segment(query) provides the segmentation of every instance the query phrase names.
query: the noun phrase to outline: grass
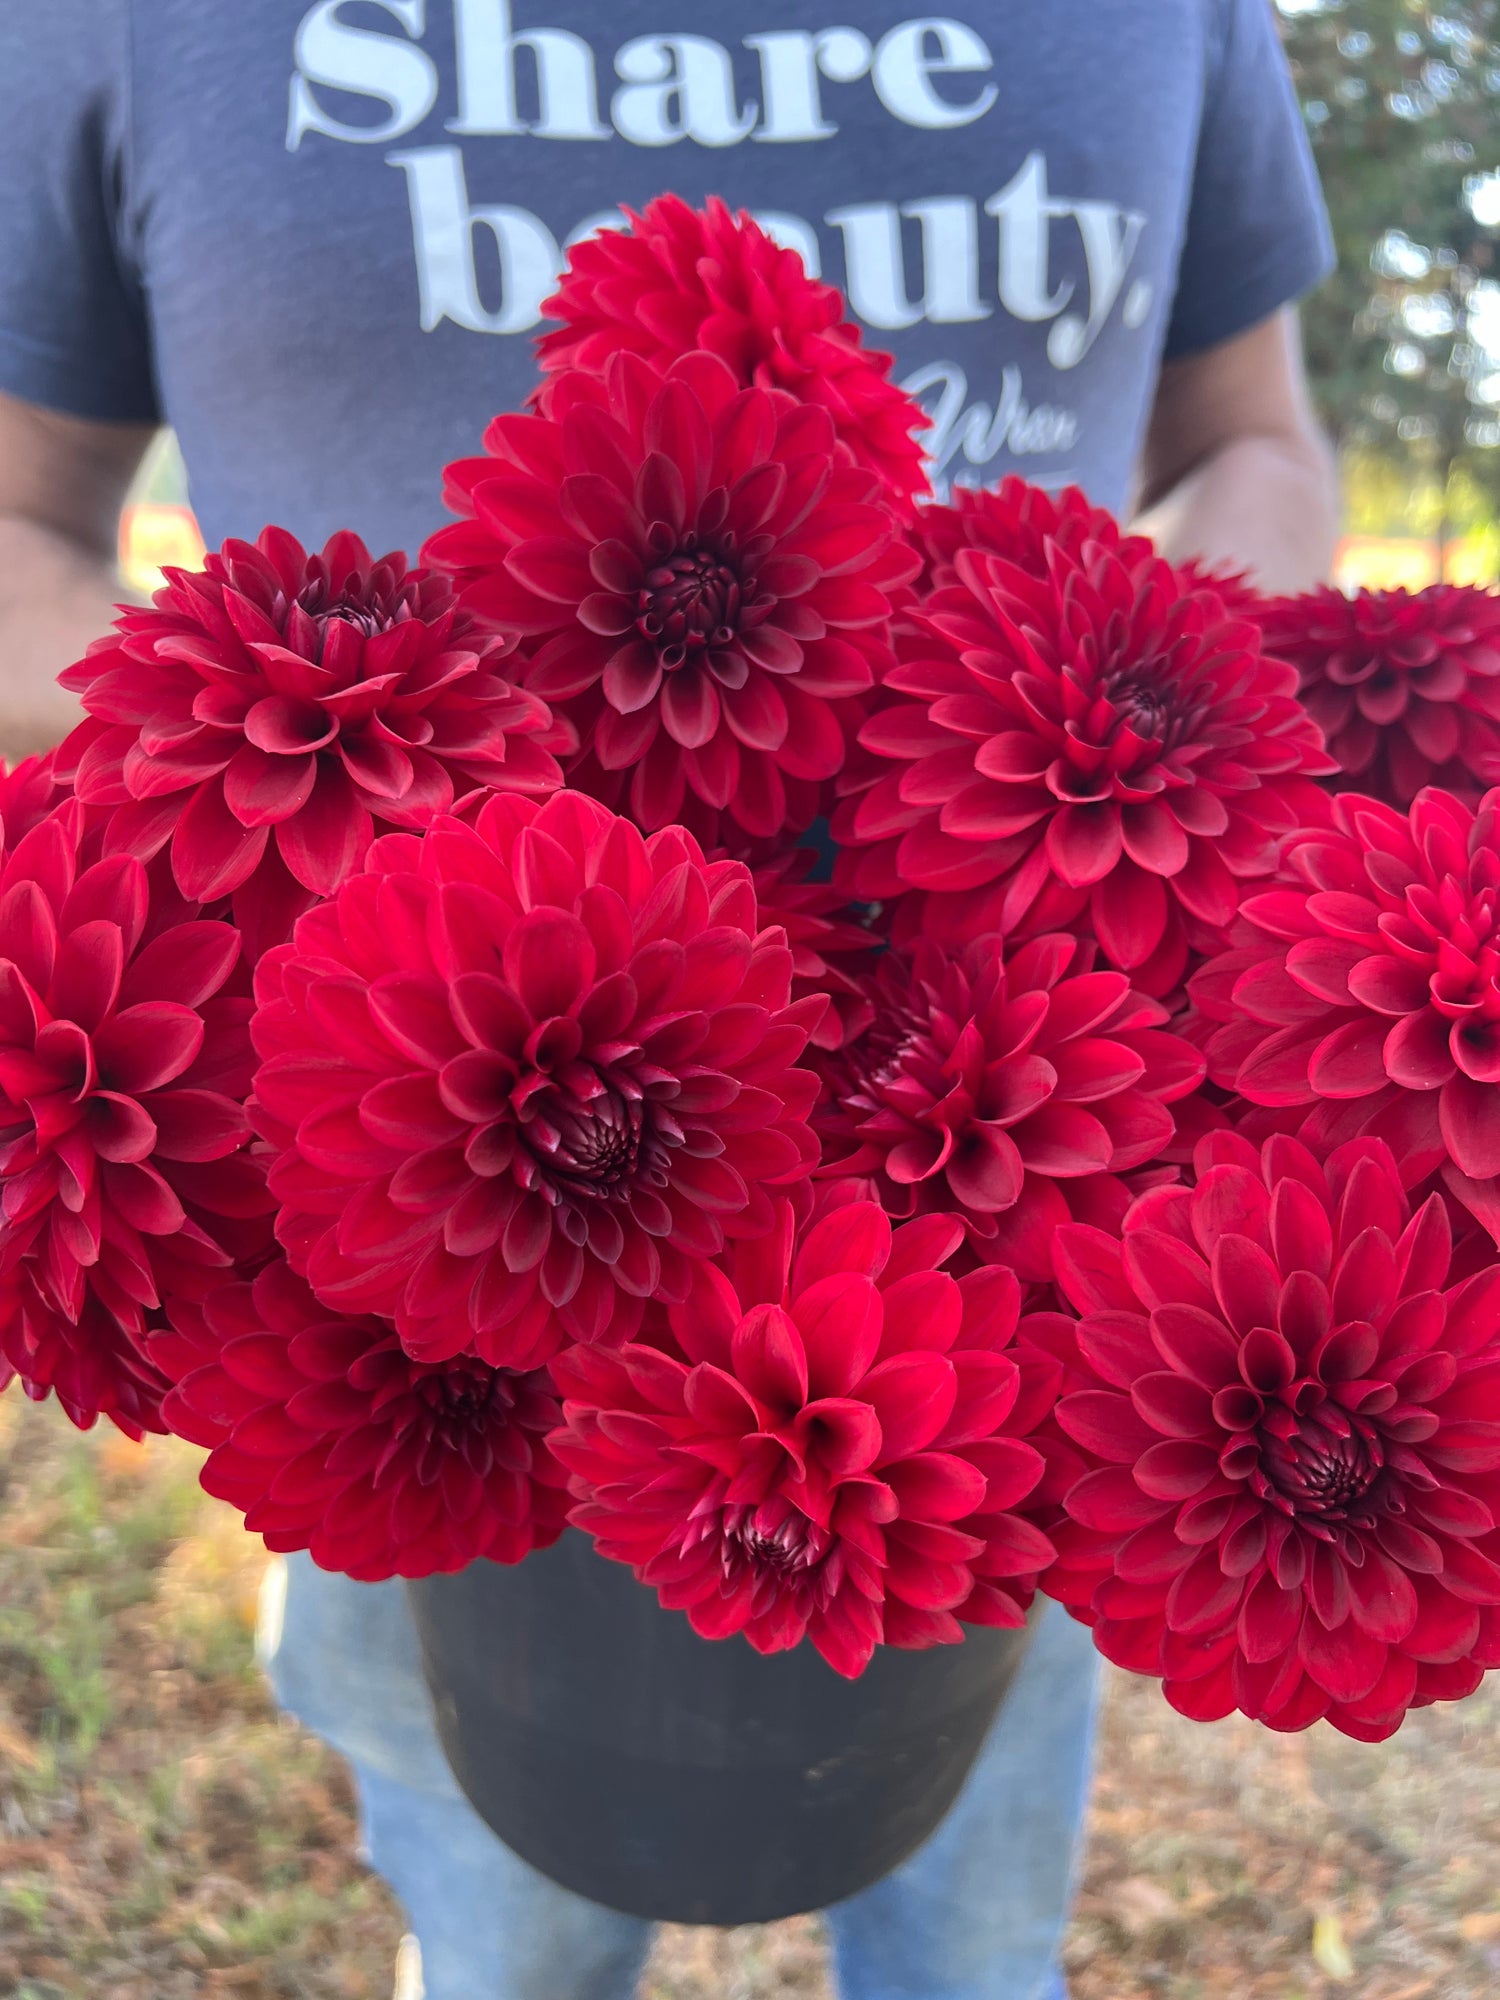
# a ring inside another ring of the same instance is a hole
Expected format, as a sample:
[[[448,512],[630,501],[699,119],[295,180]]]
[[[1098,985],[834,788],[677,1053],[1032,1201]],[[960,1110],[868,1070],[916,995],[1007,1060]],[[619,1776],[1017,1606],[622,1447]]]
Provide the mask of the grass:
[[[0,2000],[387,2000],[402,1923],[389,1892],[355,1860],[352,1798],[339,1760],[273,1712],[250,1659],[254,1596],[264,1556],[231,1515],[196,1488],[194,1452],[170,1440],[135,1447],[112,1433],[76,1434],[52,1406],[30,1407],[13,1393],[0,1400]],[[1111,1682],[1083,1889],[1066,1954],[1076,2000],[1489,2000],[1500,1988],[1500,1678],[1469,1703],[1416,1715],[1391,1745],[1361,1747],[1322,1729],[1286,1740],[1235,1721],[1203,1729],[1173,1716],[1150,1686],[1116,1675]],[[817,1921],[802,1920],[730,1933],[666,1930],[648,1972],[646,2000],[827,2000]]]

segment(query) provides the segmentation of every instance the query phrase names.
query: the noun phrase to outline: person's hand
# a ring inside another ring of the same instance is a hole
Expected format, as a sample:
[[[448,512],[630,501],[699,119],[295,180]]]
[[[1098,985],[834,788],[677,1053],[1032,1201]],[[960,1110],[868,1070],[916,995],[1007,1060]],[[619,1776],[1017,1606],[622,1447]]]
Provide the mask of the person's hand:
[[[121,502],[153,433],[151,427],[84,421],[0,395],[0,752],[10,761],[56,743],[80,717],[76,700],[56,686],[56,676],[108,628],[122,590],[115,570]]]
[[[1296,593],[1326,579],[1338,536],[1340,506],[1334,456],[1316,421],[1304,376],[1297,314],[1289,307],[1229,342],[1165,364],[1142,457],[1140,511],[1133,525],[1175,562],[1195,557],[1211,565],[1248,573],[1251,582],[1271,593]]]

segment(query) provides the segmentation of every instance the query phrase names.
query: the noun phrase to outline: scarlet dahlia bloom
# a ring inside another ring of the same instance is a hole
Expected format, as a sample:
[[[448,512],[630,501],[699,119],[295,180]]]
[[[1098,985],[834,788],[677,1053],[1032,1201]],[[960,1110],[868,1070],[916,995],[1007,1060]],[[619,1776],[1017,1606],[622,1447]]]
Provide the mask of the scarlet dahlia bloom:
[[[1041,1476],[1041,1456],[1017,1434],[1034,1416],[1008,1348],[1017,1327],[1020,1293],[1012,1273],[988,1268],[956,1280],[939,1269],[963,1240],[954,1218],[930,1216],[896,1231],[874,1203],[852,1203],[812,1226],[790,1261],[790,1228],[736,1260],[732,1275],[706,1262],[695,1267],[692,1292],[639,1342],[613,1352],[575,1347],[553,1362],[567,1418],[553,1445],[583,1497],[570,1518],[709,1639],[742,1633],[759,1652],[785,1651],[806,1637],[840,1674],[858,1676],[878,1643],[919,1648],[961,1639],[961,1622],[1018,1627],[1052,1544],[1013,1512]]]
[[[294,1263],[329,1307],[389,1314],[413,1356],[438,1361],[470,1348],[492,1366],[533,1368],[571,1338],[625,1340],[649,1297],[685,1297],[693,1261],[772,1226],[771,1190],[804,1182],[817,1151],[806,1121],[818,1084],[795,1064],[825,1003],[790,1000],[791,956],[781,932],[760,930],[748,871],[735,862],[709,862],[678,827],[647,839],[585,796],[564,791],[542,805],[503,796],[488,802],[473,828],[444,820],[420,839],[391,835],[372,848],[368,870],[299,922],[293,943],[266,956],[257,972],[256,1091],[264,1134],[283,1152],[269,1179],[283,1207],[278,1232]]]
[[[1123,1667],[1164,1678],[1166,1697],[1187,1716],[1211,1720],[1237,1709],[1278,1729],[1302,1729],[1323,1716],[1347,1734],[1373,1740],[1392,1734],[1410,1707],[1466,1696],[1500,1660],[1500,1267],[1453,1283],[1448,1219],[1437,1195],[1412,1215],[1390,1152],[1380,1141],[1353,1141],[1320,1162],[1297,1141],[1277,1136],[1261,1150],[1224,1133],[1199,1148],[1197,1187],[1153,1191],[1126,1216],[1123,1240],[1073,1226],[1058,1233],[1057,1277],[1081,1318],[1053,1321],[1048,1339],[1069,1360],[1069,1392],[1057,1403],[1056,1421],[1078,1449],[1078,1470],[1046,1587],[1092,1624],[1099,1649]]]
[[[741,385],[780,389],[828,411],[838,438],[859,465],[876,474],[892,499],[906,506],[929,489],[918,435],[929,422],[918,404],[890,380],[891,356],[864,349],[861,332],[845,317],[844,300],[835,288],[810,278],[797,252],[778,245],[746,212],[733,213],[715,197],[698,211],[670,194],[650,203],[639,216],[627,210],[628,230],[605,229],[573,248],[557,294],[543,307],[545,317],[562,323],[538,341],[539,360],[549,376],[543,403],[560,370],[581,369],[602,375],[617,352],[631,352],[664,370],[683,353],[702,348],[721,358]]]
[[[1477,813],[1445,793],[1429,789],[1405,814],[1353,793],[1335,799],[1331,828],[1304,832],[1286,850],[1282,884],[1246,899],[1231,947],[1194,977],[1190,992],[1205,1016],[1221,1024],[1207,1042],[1211,1077],[1253,1104],[1306,1112],[1299,1129],[1310,1144],[1325,1147],[1365,1133],[1387,1139],[1411,1188],[1436,1170],[1492,1229],[1500,1225],[1500,901],[1500,792],[1490,793]]]
[[[897,765],[861,797],[846,800],[833,830],[848,852],[840,880],[852,896],[885,899],[914,886],[928,892],[923,926],[951,941],[995,930],[1009,937],[1088,924],[1110,962],[1153,992],[1167,992],[1181,975],[1189,948],[1214,940],[1234,916],[1244,884],[1274,868],[1279,838],[1322,802],[1310,780],[1334,768],[1295,694],[1295,670],[1262,655],[1254,626],[1227,617],[1213,593],[1185,586],[1164,562],[1132,560],[1092,542],[1075,555],[1053,543],[1045,578],[971,550],[957,557],[958,582],[937,591],[904,637],[887,689],[904,696],[863,725],[861,744]]]
[[[1131,989],[1125,974],[1097,969],[1097,947],[1065,936],[1047,935],[1006,953],[996,938],[978,941],[953,960],[930,944],[887,954],[869,988],[873,1018],[865,1032],[822,1065],[826,1089],[816,1117],[827,1174],[874,1178],[883,1206],[894,1215],[953,1210],[963,1216],[975,1251],[1036,1283],[1051,1278],[1050,1234],[1077,1213],[1075,1198],[1091,1180],[1144,1167],[1159,1158],[1174,1136],[1171,1103],[1189,1095],[1203,1078],[1204,1060],[1187,1042],[1166,1030],[1167,1010]]]
[[[333,890],[361,861],[376,822],[412,827],[452,803],[455,784],[544,794],[561,783],[560,769],[545,745],[561,741],[542,702],[513,688],[498,669],[507,643],[457,607],[447,579],[407,567],[398,553],[374,561],[357,537],[342,532],[311,556],[285,531],[268,527],[254,546],[234,540],[207,556],[202,574],[172,570],[150,607],[124,609],[113,630],[60,679],[81,697],[89,715],[56,755],[82,801],[116,808],[109,843],[147,858],[169,840],[172,870],[183,896],[201,905],[234,894],[236,920],[254,957],[264,944],[285,938],[297,913]]]
[[[582,747],[568,780],[653,830],[688,817],[707,842],[743,836],[777,837],[808,824],[818,811],[819,787],[842,767],[859,700],[887,668],[891,594],[917,563],[897,540],[870,475],[837,458],[828,415],[766,390],[740,387],[727,364],[703,352],[683,356],[660,377],[632,354],[618,354],[601,380],[569,374],[557,391],[550,419],[502,414],[485,433],[486,456],[448,467],[448,505],[471,518],[438,531],[423,553],[457,577],[464,602],[522,638],[516,673],[574,724]]]
[[[1304,704],[1322,728],[1343,774],[1339,789],[1355,789],[1404,809],[1425,786],[1438,785],[1474,796],[1500,781],[1500,593],[1440,583],[1417,593],[1399,590],[1358,593],[1352,597],[1332,588],[1269,603],[1259,613],[1268,650],[1298,667]]]
[[[559,1401],[545,1370],[514,1374],[464,1356],[434,1366],[407,1357],[388,1321],[330,1315],[279,1258],[250,1282],[222,1285],[201,1307],[175,1306],[173,1328],[152,1338],[151,1354],[174,1382],[164,1412],[175,1433],[209,1450],[200,1475],[205,1491],[237,1508],[273,1551],[309,1550],[317,1564],[366,1582],[454,1571],[480,1558],[511,1564],[558,1539],[567,1517],[566,1477],[548,1452],[547,1434],[560,1418]]]
[[[139,1348],[149,1314],[173,1293],[200,1291],[228,1266],[234,1219],[266,1205],[243,1150],[251,1133],[242,1105],[250,1080],[249,1001],[224,990],[241,951],[236,933],[223,922],[151,922],[146,870],[123,854],[83,866],[84,811],[71,800],[21,839],[0,870],[0,1355],[33,1395],[55,1391],[74,1421],[85,1426],[105,1412],[126,1428],[152,1427],[161,1384]]]

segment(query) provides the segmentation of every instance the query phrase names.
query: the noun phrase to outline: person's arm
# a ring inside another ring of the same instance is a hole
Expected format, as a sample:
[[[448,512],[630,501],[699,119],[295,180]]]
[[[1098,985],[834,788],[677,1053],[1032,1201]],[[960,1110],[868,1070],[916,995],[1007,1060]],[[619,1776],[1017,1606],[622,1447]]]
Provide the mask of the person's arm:
[[[1151,536],[1171,561],[1196,557],[1211,565],[1248,573],[1251,581],[1274,594],[1301,591],[1326,578],[1339,530],[1339,496],[1334,457],[1313,413],[1304,375],[1296,314],[1289,307],[1223,343],[1165,363],[1143,453],[1136,529]]]
[[[0,394],[0,751],[10,760],[54,744],[80,717],[77,701],[56,686],[56,674],[82,655],[90,641],[106,631],[122,593],[115,567],[121,502],[154,430],[150,425],[89,421],[56,413]]]

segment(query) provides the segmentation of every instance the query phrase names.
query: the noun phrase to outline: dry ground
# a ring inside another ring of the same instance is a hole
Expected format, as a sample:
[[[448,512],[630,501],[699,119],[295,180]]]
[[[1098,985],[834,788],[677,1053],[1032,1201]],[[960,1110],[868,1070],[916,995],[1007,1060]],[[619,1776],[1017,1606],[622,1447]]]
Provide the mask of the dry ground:
[[[78,1437],[51,1407],[31,1408],[14,1393],[0,1401],[0,1997],[21,2000],[386,2000],[401,1923],[389,1895],[353,1860],[350,1794],[337,1760],[272,1713],[250,1662],[250,1626],[259,1550],[195,1485],[191,1451],[159,1440],[142,1450],[109,1433]],[[1177,1720],[1147,1685],[1113,1680],[1083,1896],[1067,1954],[1077,2000],[1487,2000],[1500,1990],[1500,1685],[1461,1708],[1426,1712],[1383,1748],[1356,1746],[1322,1729],[1289,1741],[1231,1723],[1204,1729]],[[803,1921],[730,1934],[667,1932],[651,1969],[648,2000],[822,2000],[825,1990],[815,1923]]]

